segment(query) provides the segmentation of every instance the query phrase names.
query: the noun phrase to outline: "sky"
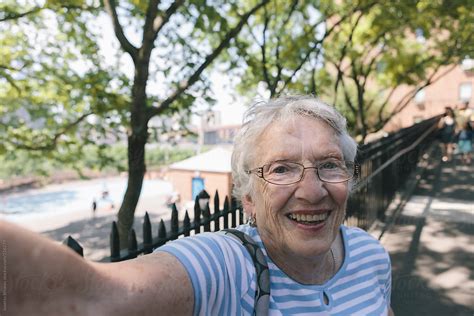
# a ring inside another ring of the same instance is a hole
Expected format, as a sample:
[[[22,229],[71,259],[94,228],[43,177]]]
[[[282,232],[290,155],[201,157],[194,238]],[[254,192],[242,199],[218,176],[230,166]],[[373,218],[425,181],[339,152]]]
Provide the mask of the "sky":
[[[211,77],[213,84],[213,90],[216,91],[216,95],[218,99],[216,104],[214,110],[220,111],[221,115],[221,123],[224,125],[234,125],[242,123],[243,114],[247,108],[245,103],[248,102],[243,99],[238,100],[233,97],[229,87],[223,84],[226,80],[224,75],[218,73],[214,73]]]

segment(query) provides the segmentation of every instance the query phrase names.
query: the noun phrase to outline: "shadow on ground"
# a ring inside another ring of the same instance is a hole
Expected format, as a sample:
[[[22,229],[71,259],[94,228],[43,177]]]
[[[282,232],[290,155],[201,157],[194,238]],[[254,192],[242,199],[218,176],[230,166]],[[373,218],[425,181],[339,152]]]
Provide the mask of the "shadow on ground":
[[[474,228],[472,224],[468,226],[463,223],[439,223],[432,232],[431,237],[437,239],[435,246],[420,242],[420,238],[425,222],[417,218],[404,218],[404,226],[398,227],[398,251],[391,251],[393,277],[392,290],[392,305],[397,316],[402,315],[448,315],[452,316],[459,315],[474,316],[474,291],[466,282],[474,280],[474,254],[471,249],[466,249],[463,245],[472,241]],[[443,239],[450,239],[449,243],[443,245]],[[410,219],[413,224],[409,225]]]
[[[396,315],[474,316],[474,166],[464,166],[455,161],[446,163],[435,163],[429,168],[388,235],[384,237],[384,244],[387,244],[392,260],[393,281],[392,286],[392,306]]]

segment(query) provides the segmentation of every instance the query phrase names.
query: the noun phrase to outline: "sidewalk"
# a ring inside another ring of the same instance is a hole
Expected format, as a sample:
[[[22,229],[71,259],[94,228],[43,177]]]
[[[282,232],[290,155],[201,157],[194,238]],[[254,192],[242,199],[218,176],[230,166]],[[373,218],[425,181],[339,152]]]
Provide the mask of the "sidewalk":
[[[391,255],[393,272],[392,295],[392,306],[396,316],[412,315],[447,316],[455,316],[459,315],[474,316],[474,164],[466,166],[456,159],[451,162],[441,163],[441,155],[434,154],[428,167],[409,200],[403,208],[395,223],[382,237],[382,242]]]

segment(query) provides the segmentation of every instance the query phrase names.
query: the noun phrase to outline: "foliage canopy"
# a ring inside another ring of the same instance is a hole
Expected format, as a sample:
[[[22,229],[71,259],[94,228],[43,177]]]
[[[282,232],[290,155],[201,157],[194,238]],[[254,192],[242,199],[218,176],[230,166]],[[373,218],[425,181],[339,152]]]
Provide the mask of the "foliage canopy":
[[[213,103],[215,99],[211,88],[210,73],[215,68],[240,79],[238,89],[241,94],[250,95],[260,86],[269,97],[285,93],[313,93],[334,104],[347,116],[352,130],[363,138],[369,133],[379,129],[423,87],[432,83],[436,75],[444,66],[458,63],[462,58],[474,55],[472,41],[474,32],[473,11],[468,0],[446,1],[388,1],[364,0],[352,1],[268,0],[226,1],[178,0],[174,1],[142,0],[115,1],[111,0],[26,0],[20,1],[4,0],[0,6],[0,155],[11,160],[27,153],[32,157],[45,157],[79,168],[93,149],[102,166],[113,164],[106,148],[117,141],[127,142],[128,187],[119,213],[119,228],[123,243],[131,225],[146,169],[145,146],[149,139],[149,121],[156,116],[166,118],[178,115],[185,124],[195,105]],[[414,90],[393,109],[387,106],[393,91],[402,84],[414,85]],[[114,37],[107,48],[114,53],[104,57],[100,44],[113,30]]]

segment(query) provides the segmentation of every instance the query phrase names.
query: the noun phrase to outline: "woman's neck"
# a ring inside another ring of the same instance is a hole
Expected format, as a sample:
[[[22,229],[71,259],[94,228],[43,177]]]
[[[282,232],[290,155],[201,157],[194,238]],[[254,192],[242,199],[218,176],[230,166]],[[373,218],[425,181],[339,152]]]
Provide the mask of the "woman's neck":
[[[301,257],[297,257],[291,254],[277,252],[273,252],[269,249],[267,249],[268,255],[275,264],[291,278],[299,283],[309,285],[320,285],[325,283],[335,275],[342,265],[344,257],[344,246],[340,230],[330,247],[325,253],[307,258]]]

